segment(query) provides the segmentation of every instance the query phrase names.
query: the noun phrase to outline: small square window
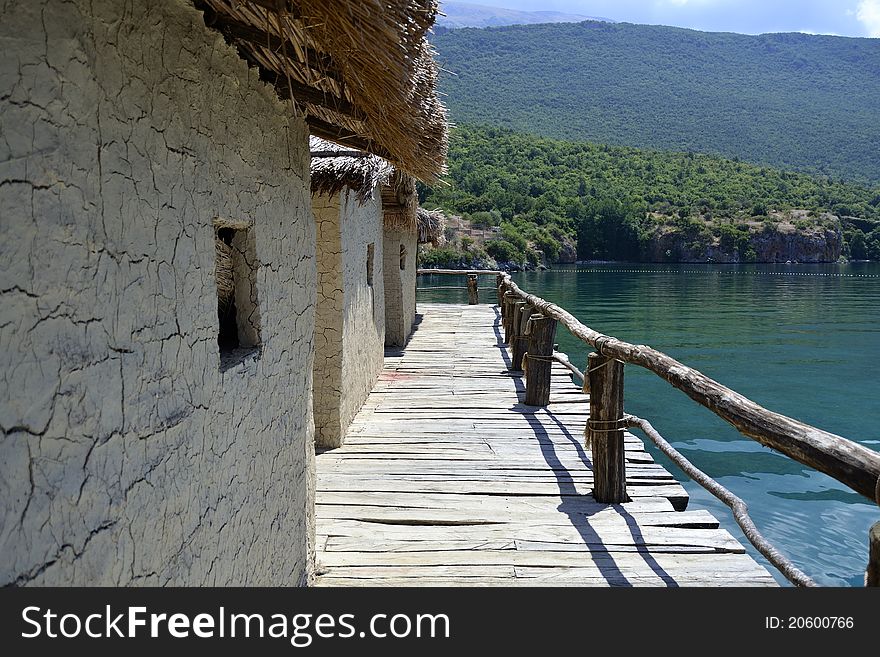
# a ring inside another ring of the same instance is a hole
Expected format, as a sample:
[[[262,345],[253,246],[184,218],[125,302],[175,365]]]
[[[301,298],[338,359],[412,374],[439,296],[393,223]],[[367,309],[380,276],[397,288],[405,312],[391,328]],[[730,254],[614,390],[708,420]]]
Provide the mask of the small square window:
[[[249,224],[216,219],[214,223],[215,249],[215,275],[218,303],[218,343],[221,359],[221,371],[241,361],[248,356],[258,354],[261,341],[260,317],[256,283],[258,266],[253,237]]]
[[[374,243],[367,244],[367,260],[366,267],[367,285],[371,287],[373,286],[374,270],[374,263],[375,247]]]
[[[406,266],[407,250],[405,245],[401,244],[400,247],[400,254],[399,267],[401,271],[405,270]]]

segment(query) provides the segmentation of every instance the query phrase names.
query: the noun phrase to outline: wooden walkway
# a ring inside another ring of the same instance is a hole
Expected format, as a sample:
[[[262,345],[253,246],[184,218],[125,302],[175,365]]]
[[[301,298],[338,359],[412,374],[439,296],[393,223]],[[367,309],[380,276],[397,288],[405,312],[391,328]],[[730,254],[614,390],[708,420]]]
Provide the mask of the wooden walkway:
[[[598,504],[591,497],[590,453],[582,448],[589,399],[574,386],[562,366],[554,372],[548,408],[524,407],[522,377],[507,373],[508,350],[502,346],[497,307],[420,303],[422,320],[405,350],[387,353],[381,378],[349,430],[344,447],[317,455],[317,584],[323,586],[480,585],[583,586],[773,586],[773,579],[706,510],[684,511],[688,494],[663,467],[655,463],[638,438],[627,433],[628,492],[633,502],[621,505]]]

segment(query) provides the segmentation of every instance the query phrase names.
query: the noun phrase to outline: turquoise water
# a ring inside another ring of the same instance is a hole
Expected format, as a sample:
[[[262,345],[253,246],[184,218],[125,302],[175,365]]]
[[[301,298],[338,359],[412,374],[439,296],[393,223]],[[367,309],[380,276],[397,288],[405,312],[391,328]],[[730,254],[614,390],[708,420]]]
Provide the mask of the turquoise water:
[[[880,265],[856,263],[848,265],[753,265],[731,266],[663,265],[578,265],[576,270],[516,274],[514,279],[523,289],[563,306],[589,327],[631,342],[648,344],[701,371],[768,408],[838,434],[880,452],[880,396],[875,373],[880,362]],[[821,585],[862,586],[869,526],[880,519],[880,508],[835,481],[740,435],[736,430],[649,372],[630,366],[626,370],[626,410],[647,419],[692,462],[748,502],[753,519],[767,538]],[[682,481],[691,496],[691,508],[707,508],[760,559],[739,531],[726,507],[688,479],[647,441],[656,458]],[[589,349],[561,328],[556,341],[582,367]],[[465,294],[453,291],[418,292],[419,301],[465,301]],[[419,286],[456,284],[457,276],[420,277]],[[489,290],[481,292],[481,300],[491,301],[495,298]],[[495,281],[485,277],[480,283],[490,287]]]

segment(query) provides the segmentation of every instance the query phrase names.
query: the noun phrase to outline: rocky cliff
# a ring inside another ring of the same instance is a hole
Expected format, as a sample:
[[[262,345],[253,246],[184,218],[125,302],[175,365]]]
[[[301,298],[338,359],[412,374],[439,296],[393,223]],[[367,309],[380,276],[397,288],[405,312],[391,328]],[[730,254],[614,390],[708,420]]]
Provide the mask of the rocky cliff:
[[[659,227],[644,247],[644,260],[651,262],[710,262],[723,263],[756,262],[766,263],[787,262],[816,263],[835,262],[841,257],[843,249],[843,236],[839,222],[835,220],[806,227],[797,227],[789,222],[767,223],[752,223],[740,227],[739,231],[720,235],[711,231],[695,233],[668,226]]]

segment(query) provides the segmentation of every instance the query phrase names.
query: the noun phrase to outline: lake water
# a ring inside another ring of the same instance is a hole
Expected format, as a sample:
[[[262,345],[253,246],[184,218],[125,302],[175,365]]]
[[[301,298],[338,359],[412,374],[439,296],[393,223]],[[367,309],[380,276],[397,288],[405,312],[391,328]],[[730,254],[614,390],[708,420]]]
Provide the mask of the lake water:
[[[880,360],[880,264],[856,263],[847,265],[577,265],[558,271],[515,274],[516,283],[523,289],[562,306],[591,328],[633,343],[648,344],[697,369],[768,408],[845,437],[880,452],[880,388],[876,380]],[[626,371],[626,411],[647,419],[687,458],[747,502],[753,519],[767,538],[821,585],[858,586],[863,584],[869,526],[880,519],[879,507],[831,479],[740,435],[736,430],[649,372],[629,365]],[[741,534],[727,507],[688,479],[646,440],[649,451],[684,483],[691,497],[691,508],[709,509],[757,558],[763,560]],[[556,336],[561,348],[582,368],[589,349],[561,327]],[[419,301],[466,302],[466,294],[454,291],[418,292]],[[419,286],[464,284],[463,279],[434,275],[419,278]],[[481,291],[481,301],[494,302],[493,291]],[[495,285],[487,277],[480,284]]]

